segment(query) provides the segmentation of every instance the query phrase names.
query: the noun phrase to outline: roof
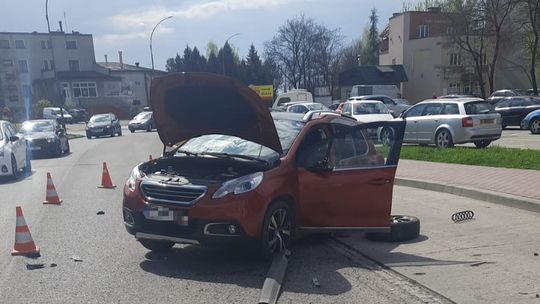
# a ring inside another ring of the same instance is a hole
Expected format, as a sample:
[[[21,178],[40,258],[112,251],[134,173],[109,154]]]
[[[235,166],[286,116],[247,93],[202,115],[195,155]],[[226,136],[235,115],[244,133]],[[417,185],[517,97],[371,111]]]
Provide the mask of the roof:
[[[48,32],[40,33],[36,31],[32,32],[0,32],[0,35],[44,35],[48,36],[49,34]],[[92,36],[92,34],[82,34],[76,31],[74,31],[71,33],[62,32],[58,31],[51,31],[50,35],[57,35],[76,36]]]
[[[396,84],[409,81],[408,79],[403,65],[389,65],[385,66],[361,66],[346,70],[339,73],[339,86],[356,85],[375,85]]]
[[[113,72],[117,71],[126,72],[150,72],[153,70],[150,68],[148,68],[135,65],[132,65],[124,63],[122,64],[118,62],[97,62],[97,64],[112,71]],[[164,71],[158,70],[154,70],[155,73],[167,73]]]
[[[57,74],[58,78],[63,79],[94,79],[98,78],[115,79],[119,81],[120,77],[111,76],[107,74],[94,71],[80,71],[76,72],[64,71],[59,71]]]

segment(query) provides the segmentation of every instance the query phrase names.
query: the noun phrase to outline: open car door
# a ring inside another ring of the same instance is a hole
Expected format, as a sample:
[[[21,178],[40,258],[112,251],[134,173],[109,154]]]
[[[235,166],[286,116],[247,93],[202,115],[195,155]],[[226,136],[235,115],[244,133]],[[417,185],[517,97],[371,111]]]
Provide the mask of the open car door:
[[[343,230],[388,231],[390,224],[390,215],[392,204],[393,185],[401,148],[406,121],[373,122],[359,125],[340,118],[327,125],[319,125],[312,128],[302,142],[297,153],[297,161],[299,189],[300,212],[299,225],[300,230]]]

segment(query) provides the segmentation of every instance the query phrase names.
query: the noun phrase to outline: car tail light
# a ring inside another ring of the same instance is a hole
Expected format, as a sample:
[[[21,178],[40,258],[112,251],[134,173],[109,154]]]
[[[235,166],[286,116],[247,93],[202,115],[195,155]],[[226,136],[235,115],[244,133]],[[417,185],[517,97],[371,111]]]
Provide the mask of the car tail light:
[[[462,118],[462,127],[473,127],[473,119],[470,117],[466,117]]]

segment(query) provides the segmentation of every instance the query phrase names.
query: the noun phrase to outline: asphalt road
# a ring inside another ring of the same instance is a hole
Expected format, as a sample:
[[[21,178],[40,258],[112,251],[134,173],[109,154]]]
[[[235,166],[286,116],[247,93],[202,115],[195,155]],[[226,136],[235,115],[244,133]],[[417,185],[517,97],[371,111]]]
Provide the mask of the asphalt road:
[[[123,137],[92,139],[81,138],[71,141],[72,154],[61,158],[34,160],[32,174],[17,182],[0,180],[1,205],[0,232],[0,303],[256,303],[269,265],[252,257],[254,253],[240,250],[208,249],[191,246],[177,246],[172,253],[164,255],[151,254],[124,230],[121,212],[122,186],[134,165],[148,159],[148,154],[159,155],[161,145],[156,133],[138,132],[134,134],[126,132]],[[445,303],[444,299],[424,288],[379,266],[368,259],[343,251],[329,236],[313,236],[299,242],[291,259],[280,303],[393,303],[402,302],[413,303],[434,302]],[[10,256],[13,247],[15,224],[15,207],[22,205],[26,220],[36,244],[41,247],[41,257],[37,259]],[[60,206],[43,205],[46,183],[46,172],[51,172],[59,196],[65,202]],[[113,181],[119,187],[114,190],[98,189],[103,161],[107,162]],[[27,264],[44,264],[44,268],[29,270]],[[322,286],[316,288],[312,281],[315,276]],[[105,215],[97,215],[97,211],[104,211]],[[80,258],[80,262],[73,261],[73,257]]]

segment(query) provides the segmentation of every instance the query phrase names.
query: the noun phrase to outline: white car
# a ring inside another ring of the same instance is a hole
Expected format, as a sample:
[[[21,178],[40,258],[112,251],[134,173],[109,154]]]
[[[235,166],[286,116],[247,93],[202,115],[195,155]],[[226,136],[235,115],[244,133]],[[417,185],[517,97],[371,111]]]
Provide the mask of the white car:
[[[353,117],[360,122],[365,123],[385,121],[393,120],[394,118],[389,110],[381,101],[373,100],[355,100],[345,102],[342,109],[342,114],[348,115]],[[389,145],[392,138],[391,130],[378,128],[377,130],[371,130],[370,137],[379,139],[384,144]]]
[[[287,107],[286,112],[288,112],[299,113],[304,114],[310,111],[325,110],[329,110],[327,107],[322,104],[318,103],[296,103]]]
[[[62,116],[61,112],[59,107],[44,107],[42,115],[44,119],[53,119],[59,121],[61,120]],[[63,109],[63,117],[65,122],[67,123],[71,123],[73,122],[73,118],[72,116],[67,110]]]
[[[30,160],[27,156],[27,147],[26,140],[16,135],[15,127],[9,122],[0,120],[0,176],[11,176],[16,179],[18,178],[21,172],[21,169],[28,170],[30,169]]]

